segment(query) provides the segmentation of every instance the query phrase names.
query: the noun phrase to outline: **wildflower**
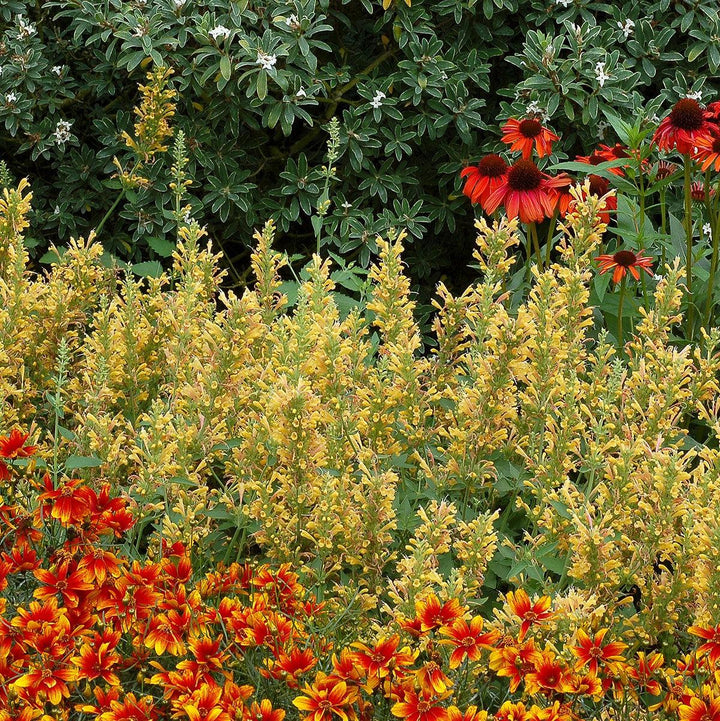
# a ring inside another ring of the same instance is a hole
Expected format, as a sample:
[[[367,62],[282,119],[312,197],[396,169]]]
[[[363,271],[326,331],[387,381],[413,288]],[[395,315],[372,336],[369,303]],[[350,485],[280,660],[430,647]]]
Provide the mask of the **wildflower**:
[[[272,54],[267,54],[260,50],[258,50],[258,54],[257,59],[255,64],[259,65],[265,70],[269,70],[274,67],[277,61],[277,57]]]
[[[720,721],[720,699],[711,693],[707,702],[700,698],[696,697],[691,697],[688,699],[689,703],[681,703],[678,708],[678,715],[681,721]]]
[[[375,94],[373,98],[370,102],[370,104],[373,108],[377,109],[382,105],[382,100],[386,98],[386,96],[383,92],[378,90]]]
[[[71,129],[71,122],[64,120],[60,120],[57,124],[55,130],[53,134],[55,138],[57,144],[62,145],[66,142],[71,138],[70,127]]]
[[[447,708],[447,721],[487,721],[488,716],[488,712],[484,710],[478,710],[476,706],[468,706],[464,713],[456,706],[452,705]]]
[[[608,127],[610,127],[609,123],[603,120],[598,122],[596,127],[597,129],[599,139],[602,140],[605,138],[605,133]]]
[[[447,710],[435,704],[437,700],[422,693],[418,694],[415,690],[405,690],[403,701],[395,703],[391,710],[392,714],[407,721],[447,721]]]
[[[526,107],[526,114],[537,118],[542,122],[546,122],[549,118],[546,109],[542,108],[537,101],[531,101]]]
[[[600,274],[603,274],[614,268],[612,280],[615,284],[621,281],[629,270],[635,280],[639,280],[638,268],[643,269],[651,276],[653,275],[650,265],[652,258],[641,255],[645,252],[641,249],[637,254],[632,251],[626,250],[622,250],[610,255],[602,255],[595,258],[600,264]]]
[[[415,674],[416,681],[422,691],[428,695],[438,694],[436,695],[444,694],[452,684],[450,680],[443,672],[439,665],[434,661],[428,661]]]
[[[213,38],[216,42],[219,38],[223,39],[229,37],[231,30],[222,25],[218,25],[209,31],[209,36],[210,34]]]
[[[691,184],[691,198],[698,202],[703,202],[705,199],[706,191],[706,187],[704,182],[700,181],[693,181]],[[712,198],[714,195],[714,189],[708,189],[709,195]]]
[[[542,596],[535,603],[531,603],[529,596],[522,588],[515,592],[509,591],[506,597],[506,604],[512,613],[522,620],[520,633],[518,640],[521,642],[532,625],[538,625],[543,621],[551,618],[553,614],[550,610],[551,600],[549,596]]]
[[[484,208],[487,213],[491,214],[503,203],[509,218],[519,217],[522,223],[540,222],[546,217],[552,217],[560,200],[559,189],[567,187],[570,183],[570,177],[564,174],[554,177],[542,173],[531,160],[519,160],[510,168],[501,185],[486,198]]]
[[[540,158],[551,153],[552,142],[559,140],[558,136],[543,126],[541,122],[533,118],[526,118],[522,120],[510,118],[502,128],[503,136],[501,140],[511,146],[510,151],[522,151],[522,158],[527,161],[531,156],[534,146]]]
[[[605,145],[601,145],[599,150],[595,150],[588,156],[576,156],[576,161],[593,165],[598,165],[607,161],[619,159],[622,157],[628,157],[627,153],[624,155],[615,154],[621,152],[622,146],[617,145],[618,150],[612,149]],[[619,167],[616,167],[607,169],[613,174],[621,177],[625,176],[623,170]]]
[[[659,160],[656,172],[656,180],[662,180],[668,178],[678,170],[678,168],[675,164],[665,160]]]
[[[53,597],[60,592],[64,603],[68,608],[76,608],[80,602],[80,593],[93,590],[94,586],[83,579],[83,574],[76,570],[70,571],[70,564],[65,561],[55,572],[44,569],[38,569],[33,572],[35,576],[43,585],[34,591],[34,596],[41,600]]]
[[[474,203],[483,204],[487,197],[501,185],[509,167],[505,161],[498,155],[490,154],[481,159],[476,166],[469,166],[461,171],[461,177],[467,177],[463,192]]]
[[[708,136],[711,130],[711,125],[708,120],[710,114],[702,109],[696,99],[684,98],[677,102],[670,113],[661,121],[653,137],[653,141],[660,150],[669,151],[676,147],[679,153],[690,154],[698,143],[700,138]]]
[[[46,664],[41,667],[32,667],[23,675],[12,683],[12,687],[20,689],[28,689],[27,694],[31,697],[36,697],[40,694],[44,694],[52,705],[58,705],[64,697],[69,699],[70,693],[67,683],[74,681],[77,677],[77,670],[73,668],[55,668]]]
[[[31,24],[25,22],[21,14],[17,16],[18,28],[18,38],[23,39],[28,38],[37,33],[35,26]]]
[[[110,700],[110,710],[103,713],[98,717],[98,721],[139,721],[156,717],[155,705],[150,696],[146,696],[138,700],[134,693],[129,692],[123,696],[122,702],[114,699]]]
[[[712,129],[710,133],[706,136],[699,137],[696,142],[696,146],[693,153],[693,157],[701,163],[702,170],[706,171],[712,166],[716,172],[720,170],[720,128],[718,129]]]
[[[457,619],[449,626],[443,626],[440,630],[440,634],[449,637],[440,641],[440,644],[454,646],[449,662],[450,669],[457,668],[466,657],[471,661],[479,661],[483,649],[489,649],[498,639],[499,635],[497,631],[482,633],[483,625],[483,620],[481,616],[475,616],[468,622],[463,619]]]
[[[259,704],[254,701],[251,705],[249,718],[259,721],[281,721],[285,718],[286,712],[281,709],[273,709],[271,701],[267,699],[263,699]]]
[[[62,66],[57,65],[52,67],[52,72],[59,76],[62,74],[63,66]]]
[[[12,104],[16,101],[18,96],[13,92],[11,91],[5,95],[5,100],[8,105]]]
[[[702,90],[699,90],[695,91],[688,91],[685,96],[686,98],[691,99],[698,101],[702,100]]]
[[[422,632],[426,632],[450,623],[463,616],[463,610],[458,600],[454,598],[442,603],[435,594],[429,594],[428,596],[415,602],[416,617],[419,619]]]
[[[526,689],[529,694],[536,694],[540,689],[549,690],[553,690],[559,693],[564,693],[570,690],[570,685],[568,679],[569,675],[568,671],[556,658],[554,654],[548,651],[542,651],[537,654],[534,659],[534,669],[525,675],[525,679]]]
[[[304,686],[303,695],[293,700],[293,704],[299,709],[307,713],[306,721],[329,721],[335,716],[339,717],[342,721],[346,721],[353,716],[350,708],[357,698],[359,692],[354,688],[349,688],[344,681],[337,681],[319,673],[318,678],[314,684]]]
[[[562,5],[566,8],[573,3],[573,0],[555,0],[556,5]]]
[[[710,223],[705,223],[702,228],[703,235],[707,237],[711,235],[712,230],[711,225]]]
[[[646,657],[645,652],[637,652],[637,667],[628,666],[626,669],[628,676],[636,680],[639,686],[646,692],[656,696],[661,693],[661,686],[658,680],[651,678],[664,664],[664,659],[663,654],[655,652]]]
[[[694,625],[688,628],[688,632],[705,640],[707,642],[703,644],[697,649],[699,654],[708,653],[711,665],[715,665],[720,657],[720,624],[713,628]]]
[[[185,5],[187,0],[173,0],[176,9],[180,9],[181,8]]]
[[[352,654],[355,664],[362,669],[369,678],[383,678],[388,675],[391,669],[412,664],[414,660],[414,656],[407,647],[402,648],[398,653],[397,648],[401,637],[396,634],[387,639],[381,639],[371,648],[360,642],[351,643],[352,647],[359,649]]]
[[[306,98],[307,94],[304,88],[301,86],[295,94],[296,98]]]
[[[117,631],[115,645],[112,640],[103,641],[96,649],[91,645],[86,643],[81,646],[78,656],[71,658],[72,663],[78,667],[78,678],[90,681],[97,679],[101,679],[106,683],[112,686],[117,686],[121,683],[119,677],[111,669],[121,661],[120,656],[113,651],[121,634]],[[97,634],[98,640],[102,640],[101,635]]]
[[[625,39],[628,39],[634,32],[635,25],[634,21],[630,19],[627,19],[623,21],[617,21],[617,25],[623,33]]]
[[[508,677],[510,681],[509,691],[514,693],[527,673],[532,673],[535,669],[534,660],[538,657],[540,652],[536,650],[533,639],[529,640],[520,646],[505,646],[494,650],[490,655],[489,666],[500,677]]]
[[[605,72],[605,62],[597,62],[594,70],[598,84],[602,87],[604,86],[605,82],[612,77]]]
[[[22,434],[19,430],[15,429],[7,436],[0,436],[0,481],[8,480],[10,477],[9,469],[3,459],[8,460],[29,457],[35,452],[37,446],[25,445],[30,434]]]
[[[297,29],[300,23],[297,14],[291,14],[285,21],[286,25],[293,29]]]
[[[608,629],[602,629],[596,633],[593,640],[584,630],[580,629],[577,633],[576,639],[579,645],[570,648],[578,660],[576,666],[577,670],[587,664],[591,674],[597,674],[599,665],[614,661],[623,661],[624,657],[620,653],[628,646],[622,642],[614,641],[603,645],[603,641]]]

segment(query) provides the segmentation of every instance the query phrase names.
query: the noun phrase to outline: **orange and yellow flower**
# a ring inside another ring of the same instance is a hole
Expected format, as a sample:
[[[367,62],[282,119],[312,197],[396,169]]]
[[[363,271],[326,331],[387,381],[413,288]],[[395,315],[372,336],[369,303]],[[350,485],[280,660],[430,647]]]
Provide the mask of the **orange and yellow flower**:
[[[521,151],[523,160],[530,159],[534,147],[539,158],[550,154],[553,142],[559,140],[559,136],[543,126],[540,121],[534,118],[526,118],[521,120],[510,118],[502,128],[502,142],[510,145],[510,151]]]

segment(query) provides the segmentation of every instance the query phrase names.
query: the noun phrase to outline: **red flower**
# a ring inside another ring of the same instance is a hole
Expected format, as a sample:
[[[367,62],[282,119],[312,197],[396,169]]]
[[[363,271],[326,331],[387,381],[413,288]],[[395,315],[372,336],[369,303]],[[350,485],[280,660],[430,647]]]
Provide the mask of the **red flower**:
[[[43,694],[52,705],[58,705],[64,697],[69,699],[70,693],[67,683],[73,681],[77,678],[77,670],[73,668],[59,668],[46,665],[33,668],[12,683],[11,686],[18,689],[27,689],[26,697],[33,698]]]
[[[70,659],[78,668],[78,678],[90,681],[97,679],[101,679],[106,683],[112,686],[120,685],[120,678],[111,670],[120,662],[120,656],[113,651],[120,635],[118,631],[115,643],[111,638],[97,645],[97,641],[92,645],[85,643],[80,649],[79,656]],[[96,634],[101,641],[103,638]]]
[[[622,250],[610,255],[602,255],[595,258],[600,264],[600,274],[603,274],[614,268],[612,279],[614,283],[618,283],[626,274],[628,269],[636,280],[639,280],[638,268],[645,270],[649,275],[653,275],[650,265],[652,261],[651,257],[646,257],[641,254],[645,251],[641,250],[637,253],[627,250]]]
[[[479,661],[483,649],[489,649],[499,639],[499,632],[493,631],[482,633],[483,623],[482,616],[474,616],[469,623],[462,619],[456,619],[451,626],[443,626],[439,632],[449,638],[441,640],[440,644],[455,646],[450,656],[449,665],[451,669],[457,668],[466,657],[472,661]]]
[[[452,684],[450,680],[435,661],[428,661],[415,673],[415,678],[423,693],[430,695],[437,695],[444,694]]]
[[[671,176],[678,170],[678,166],[668,161],[664,160],[659,160],[655,176],[655,180],[663,180]]]
[[[24,446],[30,434],[22,434],[19,430],[15,429],[7,436],[0,436],[0,459],[11,459],[28,457],[35,452],[37,446]],[[8,480],[10,477],[10,472],[7,464],[2,460],[0,460],[0,481]]]
[[[506,603],[508,607],[522,621],[518,641],[522,642],[527,632],[532,625],[538,625],[543,621],[549,619],[552,615],[552,611],[550,611],[551,600],[548,596],[544,596],[538,599],[535,603],[531,603],[529,596],[524,590],[520,589],[515,592],[508,592],[506,599]]]
[[[259,721],[281,721],[285,718],[286,712],[281,709],[273,709],[272,704],[269,700],[263,699],[259,704],[256,702],[252,702],[250,709],[250,718]]]
[[[597,165],[612,160],[629,157],[621,145],[617,144],[615,148],[609,148],[609,146],[601,145],[600,150],[596,150],[588,156],[576,156],[576,161],[593,165]],[[608,168],[609,172],[621,177],[625,175],[623,171],[620,167]],[[617,153],[624,153],[622,156]]]
[[[637,652],[637,667],[627,666],[626,669],[628,676],[636,680],[638,684],[646,692],[656,696],[661,693],[661,686],[659,681],[652,677],[664,665],[664,658],[662,654],[656,652],[652,653],[648,656],[643,652]]]
[[[484,210],[491,215],[502,203],[510,219],[519,216],[522,223],[541,222],[546,217],[552,217],[561,199],[559,189],[567,187],[571,182],[569,176],[562,174],[554,178],[541,172],[531,160],[519,160],[510,168],[501,185],[486,198]]]
[[[83,579],[83,574],[77,570],[70,572],[70,564],[66,561],[54,572],[44,569],[37,569],[34,573],[35,577],[44,584],[33,593],[35,597],[42,600],[50,598],[60,593],[66,606],[71,607],[77,607],[80,601],[81,592],[93,590],[94,586]]]
[[[688,704],[680,704],[678,708],[678,714],[681,721],[720,721],[720,699],[711,695],[707,702],[697,697],[691,697]]]
[[[501,185],[508,169],[507,163],[499,155],[491,154],[481,159],[477,165],[464,168],[460,173],[461,177],[468,177],[462,192],[474,203],[478,203],[484,206],[485,199]]]
[[[531,157],[534,146],[539,158],[550,154],[553,141],[560,140],[558,136],[546,128],[536,118],[526,118],[522,120],[509,119],[502,128],[502,141],[511,145],[510,151],[522,151],[522,159],[527,160]]]
[[[712,166],[716,172],[720,171],[720,129],[715,125],[709,135],[697,138],[695,152],[693,157],[701,163],[701,167],[704,172]]]
[[[694,625],[689,627],[688,632],[706,640],[706,642],[699,647],[698,652],[703,654],[708,653],[712,665],[715,665],[720,657],[720,624],[714,628],[698,626]]]
[[[628,646],[624,643],[616,641],[603,645],[603,641],[608,629],[602,629],[595,634],[593,641],[584,630],[580,629],[577,634],[578,645],[570,648],[578,660],[576,668],[580,668],[588,664],[590,673],[596,675],[600,663],[604,665],[608,662],[625,660],[621,653]]]
[[[351,643],[352,647],[359,649],[352,654],[355,662],[366,674],[370,678],[383,678],[388,675],[391,670],[400,666],[407,666],[414,662],[415,657],[406,647],[397,652],[400,638],[397,634],[387,639],[382,639],[371,648],[359,642]]]
[[[653,141],[660,150],[669,151],[676,147],[678,151],[683,154],[691,153],[701,137],[709,136],[711,129],[711,125],[708,121],[710,114],[702,108],[696,100],[689,98],[684,98],[677,102],[670,113],[661,122],[653,137]]]
[[[305,686],[303,690],[304,695],[294,699],[293,704],[299,709],[307,713],[306,721],[331,721],[335,715],[342,721],[348,721],[354,714],[351,706],[357,699],[358,693],[357,689],[349,688],[344,681],[337,681],[320,674],[315,684]]]
[[[423,694],[419,694],[413,690],[405,690],[404,695],[404,700],[393,705],[391,711],[393,715],[408,721],[447,721],[448,717],[447,709],[436,705],[437,699],[429,698]]]

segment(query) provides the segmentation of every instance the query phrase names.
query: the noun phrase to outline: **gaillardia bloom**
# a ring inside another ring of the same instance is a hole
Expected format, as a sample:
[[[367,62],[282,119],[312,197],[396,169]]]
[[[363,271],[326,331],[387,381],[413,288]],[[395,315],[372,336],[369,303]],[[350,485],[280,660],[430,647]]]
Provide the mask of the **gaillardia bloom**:
[[[519,120],[510,118],[502,128],[502,141],[511,145],[510,151],[521,151],[523,160],[528,160],[532,154],[533,147],[535,147],[539,158],[550,154],[553,141],[560,140],[558,136],[543,126],[537,119],[529,118]]]
[[[677,102],[670,113],[661,122],[653,137],[653,141],[660,150],[668,151],[677,148],[678,152],[685,154],[691,153],[698,143],[699,139],[709,135],[712,126],[708,119],[710,114],[702,108],[698,102],[691,98],[684,98]]]
[[[508,165],[503,158],[495,154],[490,154],[481,159],[477,165],[464,168],[460,173],[461,177],[468,177],[462,192],[474,203],[479,203],[483,205],[486,198],[501,185],[508,169]]]
[[[632,251],[626,250],[622,250],[610,255],[602,255],[595,258],[600,264],[600,275],[613,269],[613,274],[612,279],[614,283],[620,282],[625,276],[628,270],[632,274],[635,280],[639,280],[639,275],[638,268],[645,270],[649,275],[653,275],[650,265],[653,259],[642,255],[644,251],[640,250],[637,254]]]
[[[541,172],[531,160],[518,160],[509,170],[501,185],[488,196],[483,207],[488,214],[493,213],[502,203],[510,219],[518,217],[522,223],[541,222],[546,217],[552,217],[561,199],[560,189],[566,188],[571,182],[569,176],[561,174],[555,178]]]

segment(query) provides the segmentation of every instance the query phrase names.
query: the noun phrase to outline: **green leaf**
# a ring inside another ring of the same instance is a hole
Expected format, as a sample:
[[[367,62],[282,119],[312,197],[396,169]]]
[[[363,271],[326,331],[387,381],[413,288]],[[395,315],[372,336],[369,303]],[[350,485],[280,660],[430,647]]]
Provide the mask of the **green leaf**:
[[[69,456],[64,465],[66,470],[71,470],[95,467],[101,466],[105,462],[101,459],[93,456],[88,457],[75,455]]]
[[[176,244],[161,237],[147,237],[147,243],[151,249],[163,257],[170,257],[176,248]]]
[[[267,74],[264,70],[260,70],[258,74],[256,88],[257,98],[263,101],[267,94]]]
[[[231,64],[230,59],[227,55],[223,55],[220,60],[220,72],[223,78],[227,81],[229,81],[231,74]]]
[[[138,263],[132,265],[132,272],[141,277],[148,277],[157,278],[161,276],[163,271],[161,264],[157,261],[148,261],[144,262]]]

